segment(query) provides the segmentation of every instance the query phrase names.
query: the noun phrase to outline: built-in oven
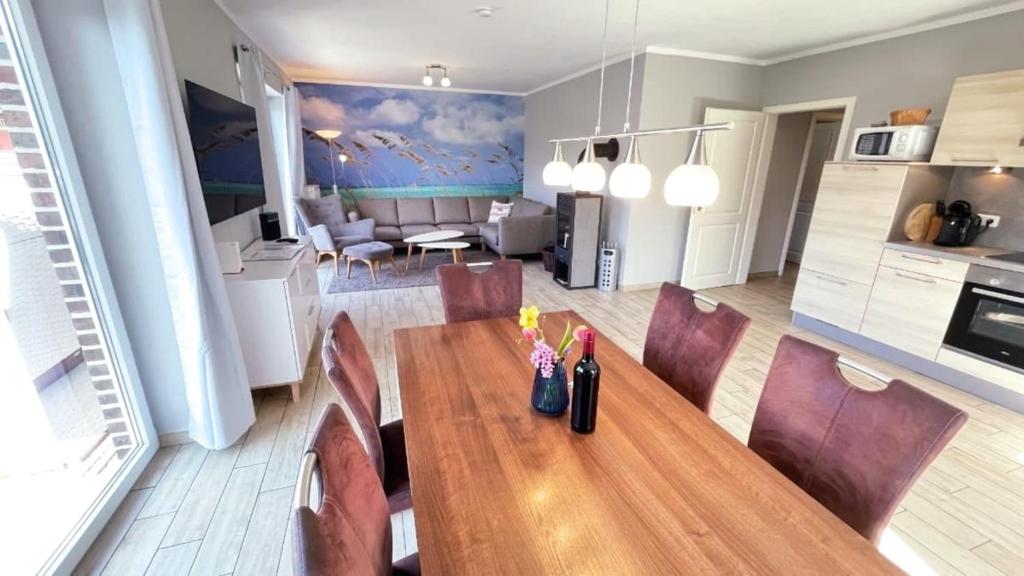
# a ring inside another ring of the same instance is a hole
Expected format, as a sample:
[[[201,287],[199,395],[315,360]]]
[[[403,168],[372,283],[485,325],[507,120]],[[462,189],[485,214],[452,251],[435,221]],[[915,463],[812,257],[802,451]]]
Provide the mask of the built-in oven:
[[[1024,370],[1024,274],[1016,272],[972,265],[969,269],[966,280],[944,339],[943,345],[1009,365],[1019,370]]]

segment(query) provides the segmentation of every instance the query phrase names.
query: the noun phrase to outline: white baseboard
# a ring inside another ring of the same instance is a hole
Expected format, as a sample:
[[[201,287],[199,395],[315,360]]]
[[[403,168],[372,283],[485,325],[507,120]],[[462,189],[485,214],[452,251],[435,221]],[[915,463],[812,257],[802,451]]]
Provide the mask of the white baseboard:
[[[641,283],[625,285],[620,286],[623,292],[630,292],[639,291],[652,290],[660,288],[664,281],[658,281],[660,282],[645,283]]]
[[[191,443],[193,441],[189,436],[187,431],[182,431],[178,432],[174,432],[159,435],[159,445],[162,447],[174,446]]]

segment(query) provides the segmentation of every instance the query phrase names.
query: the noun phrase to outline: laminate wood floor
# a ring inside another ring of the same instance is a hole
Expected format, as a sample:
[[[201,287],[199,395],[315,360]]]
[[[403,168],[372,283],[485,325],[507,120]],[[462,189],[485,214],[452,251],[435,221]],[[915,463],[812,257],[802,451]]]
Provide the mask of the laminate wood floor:
[[[287,388],[256,392],[257,422],[242,440],[227,450],[210,452],[192,443],[162,448],[78,567],[75,574],[282,575],[292,574],[290,510],[300,457],[325,405],[337,399],[316,358],[310,362],[298,404],[290,401]],[[971,419],[903,501],[881,543],[881,551],[911,574],[1024,574],[1024,416],[824,338],[791,327],[789,307],[796,271],[790,269],[783,277],[755,279],[746,285],[709,290],[705,294],[730,304],[753,318],[752,325],[726,372],[715,399],[712,418],[745,443],[761,388],[779,338],[788,332],[825,345],[886,374],[904,379],[968,411]],[[401,418],[392,333],[396,328],[444,322],[436,286],[324,296],[321,328],[337,310],[348,310],[373,357],[382,386],[384,421]],[[601,293],[595,290],[567,291],[553,283],[537,262],[529,262],[525,274],[525,301],[547,310],[574,309],[639,360],[657,291]],[[392,516],[396,558],[417,550],[412,511]],[[869,388],[875,383],[848,372],[850,379]],[[327,263],[321,269],[323,287],[331,270]]]

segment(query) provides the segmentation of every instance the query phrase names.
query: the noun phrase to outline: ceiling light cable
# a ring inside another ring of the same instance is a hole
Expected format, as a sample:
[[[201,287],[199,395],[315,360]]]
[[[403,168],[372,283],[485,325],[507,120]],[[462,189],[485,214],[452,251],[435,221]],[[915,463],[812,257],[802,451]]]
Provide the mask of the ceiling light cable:
[[[610,0],[606,0],[603,37],[602,44],[602,55],[598,105],[597,120],[595,126],[595,136],[601,133],[602,110],[603,104],[603,95],[605,76],[607,49],[607,34],[608,28]]]
[[[630,132],[630,122],[631,100],[634,76],[635,55],[638,25],[638,20],[640,0],[636,0],[635,9],[632,42],[630,56],[630,67],[626,107],[626,114],[623,132]]]

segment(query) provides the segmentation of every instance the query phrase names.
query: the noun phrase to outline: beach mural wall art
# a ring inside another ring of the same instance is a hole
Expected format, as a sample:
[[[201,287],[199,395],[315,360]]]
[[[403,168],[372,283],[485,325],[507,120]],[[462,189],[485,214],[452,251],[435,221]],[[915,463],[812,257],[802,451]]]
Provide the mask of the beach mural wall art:
[[[347,202],[366,197],[459,196],[517,195],[522,193],[524,142],[524,102],[522,97],[503,95],[313,83],[295,83],[300,99],[306,175],[308,183],[319,185],[323,196],[332,193],[332,179],[336,179],[339,192]],[[342,130],[342,134],[331,143],[314,133],[322,129]],[[334,156],[334,173],[330,165]]]

